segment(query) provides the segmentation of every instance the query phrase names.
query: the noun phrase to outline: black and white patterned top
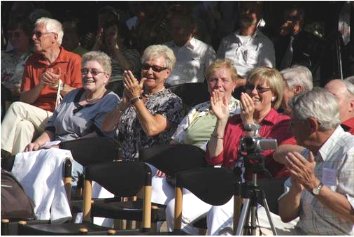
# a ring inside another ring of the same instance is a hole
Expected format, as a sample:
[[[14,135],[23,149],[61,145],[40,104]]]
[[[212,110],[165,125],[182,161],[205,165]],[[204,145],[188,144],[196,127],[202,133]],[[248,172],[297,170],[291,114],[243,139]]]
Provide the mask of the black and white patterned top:
[[[170,127],[165,131],[153,137],[150,137],[146,135],[138,119],[134,106],[131,106],[126,109],[122,115],[118,127],[118,139],[120,147],[120,158],[124,160],[129,160],[138,159],[138,155],[139,149],[153,146],[153,145],[170,143],[171,138],[183,116],[182,109],[183,107],[181,98],[174,94],[169,89],[165,89],[157,93],[148,95],[145,104],[146,107],[152,115],[160,114],[166,117],[170,124]]]

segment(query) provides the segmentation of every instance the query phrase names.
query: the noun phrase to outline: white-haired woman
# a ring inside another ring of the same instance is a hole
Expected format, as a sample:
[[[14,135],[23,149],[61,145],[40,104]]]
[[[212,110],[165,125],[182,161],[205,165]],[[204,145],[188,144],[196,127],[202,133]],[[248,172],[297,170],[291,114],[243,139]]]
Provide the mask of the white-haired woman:
[[[119,141],[121,150],[120,154],[120,158],[124,160],[131,160],[137,158],[139,149],[150,147],[157,144],[165,144],[170,142],[171,137],[182,118],[182,100],[168,89],[166,89],[164,85],[172,70],[176,60],[173,51],[165,45],[152,45],[146,48],[141,59],[142,66],[141,73],[141,79],[138,80],[131,71],[125,71],[123,75],[124,77],[124,96],[122,102],[112,111],[106,116],[103,127],[104,131],[112,131],[118,128],[119,134]]]
[[[24,153],[19,153],[16,157],[12,171],[15,176],[23,185],[26,191],[35,202],[35,214],[38,219],[50,219],[55,220],[63,218],[71,217],[70,209],[62,182],[62,165],[65,158],[72,157],[69,151],[58,149],[54,147],[58,142],[53,143],[53,141],[68,141],[90,136],[105,136],[114,137],[114,132],[106,133],[102,131],[102,126],[104,115],[120,102],[119,97],[113,92],[108,91],[105,87],[110,78],[111,72],[111,60],[105,53],[93,51],[83,55],[82,62],[82,75],[83,87],[72,91],[66,96],[54,112],[47,124],[44,132],[35,140],[26,146]],[[83,169],[81,165],[73,160],[72,176],[75,182]],[[45,150],[41,148],[43,147],[52,149]]]

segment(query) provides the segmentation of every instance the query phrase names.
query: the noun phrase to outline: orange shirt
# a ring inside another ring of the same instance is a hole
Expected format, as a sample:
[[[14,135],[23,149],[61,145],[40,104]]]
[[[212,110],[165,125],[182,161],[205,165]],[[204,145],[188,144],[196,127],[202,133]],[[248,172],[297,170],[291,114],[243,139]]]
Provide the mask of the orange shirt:
[[[58,57],[52,64],[48,64],[48,61],[45,60],[41,54],[34,54],[28,59],[26,63],[22,80],[21,91],[28,91],[30,90],[40,83],[40,76],[49,68],[53,68],[56,72],[60,67],[61,73],[61,80],[66,84],[72,87],[78,88],[82,87],[81,68],[81,56],[74,53],[68,51],[61,47],[60,52]],[[45,110],[54,111],[57,91],[57,89],[45,86],[40,93],[39,97],[32,105],[36,106]]]

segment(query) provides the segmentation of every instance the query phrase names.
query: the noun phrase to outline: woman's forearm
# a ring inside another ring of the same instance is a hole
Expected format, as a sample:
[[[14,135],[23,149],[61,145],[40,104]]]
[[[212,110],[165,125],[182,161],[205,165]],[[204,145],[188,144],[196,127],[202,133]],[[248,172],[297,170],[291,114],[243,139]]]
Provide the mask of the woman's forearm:
[[[139,121],[143,129],[147,136],[155,136],[166,130],[168,126],[168,122],[167,118],[161,115],[152,115],[149,111],[145,106],[144,101],[141,98],[132,105],[135,107]]]
[[[220,120],[218,119],[216,123],[216,127],[215,127],[214,131],[211,136],[208,144],[207,149],[209,153],[209,157],[214,157],[220,154],[223,150],[223,146],[225,127],[226,129],[227,120]]]

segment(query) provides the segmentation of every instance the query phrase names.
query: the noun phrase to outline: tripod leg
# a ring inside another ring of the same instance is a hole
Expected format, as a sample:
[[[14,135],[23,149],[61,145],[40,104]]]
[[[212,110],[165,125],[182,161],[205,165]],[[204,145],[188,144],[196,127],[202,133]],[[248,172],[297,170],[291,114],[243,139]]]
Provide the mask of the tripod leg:
[[[243,232],[247,217],[248,210],[250,206],[250,199],[244,199],[244,203],[242,209],[239,220],[236,232],[236,235],[243,235]],[[235,226],[234,227],[235,229]]]
[[[270,213],[269,207],[267,201],[265,197],[263,197],[262,202],[263,202],[263,206],[265,209],[268,219],[269,222],[273,233],[273,235],[277,235],[276,230],[273,223]]]
[[[256,231],[257,227],[256,220],[257,204],[255,203],[256,204],[252,204],[251,207],[251,228],[250,226],[251,230],[251,235],[255,236],[256,235]]]

